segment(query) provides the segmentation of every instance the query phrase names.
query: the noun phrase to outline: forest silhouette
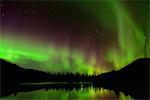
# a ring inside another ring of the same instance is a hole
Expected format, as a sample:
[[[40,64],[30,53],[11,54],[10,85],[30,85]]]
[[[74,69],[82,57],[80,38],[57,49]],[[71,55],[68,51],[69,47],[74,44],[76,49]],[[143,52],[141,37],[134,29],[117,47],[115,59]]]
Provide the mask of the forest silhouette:
[[[130,64],[121,69],[117,71],[112,71],[110,72],[97,75],[92,75],[76,73],[75,74],[67,72],[68,73],[46,73],[44,72],[31,69],[24,69],[20,67],[15,64],[10,63],[2,59],[0,60],[1,66],[0,65],[1,71],[1,79],[0,96],[2,97],[14,94],[16,95],[18,92],[25,91],[25,92],[30,91],[41,89],[45,89],[47,91],[50,89],[61,90],[65,89],[67,91],[71,91],[74,89],[78,91],[82,88],[84,89],[88,88],[93,87],[97,89],[103,88],[113,90],[117,93],[121,91],[128,95],[128,94],[134,97],[134,98],[149,99],[149,74],[150,58],[142,58],[136,60]]]

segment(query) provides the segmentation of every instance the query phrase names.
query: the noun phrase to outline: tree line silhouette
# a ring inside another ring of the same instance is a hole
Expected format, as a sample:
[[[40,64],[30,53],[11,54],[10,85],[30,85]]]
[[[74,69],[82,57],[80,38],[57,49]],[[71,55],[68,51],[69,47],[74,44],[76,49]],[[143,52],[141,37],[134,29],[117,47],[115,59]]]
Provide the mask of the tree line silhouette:
[[[95,81],[95,78],[99,75],[92,74],[94,75],[90,75],[83,73],[74,73],[69,72],[65,73],[48,73],[49,76],[48,81],[57,82],[91,82]]]
[[[75,73],[75,74],[67,72],[68,73],[47,73],[31,69],[24,69],[14,64],[8,62],[4,60],[0,60],[1,66],[0,65],[1,71],[1,79],[0,92],[0,96],[7,96],[13,93],[16,93],[20,91],[30,91],[40,89],[42,88],[46,90],[51,89],[64,89],[68,91],[69,91],[75,88],[77,90],[81,88],[91,86],[97,88],[104,87],[102,88],[113,90],[117,92],[121,91],[134,97],[138,99],[149,99],[149,76],[150,58],[141,58],[143,59],[138,59],[130,64],[126,66],[118,71],[114,71],[97,75],[91,75],[80,73]],[[44,82],[51,82],[55,84],[51,84],[35,85],[37,84],[29,85],[21,85],[19,84],[26,83],[41,83]]]

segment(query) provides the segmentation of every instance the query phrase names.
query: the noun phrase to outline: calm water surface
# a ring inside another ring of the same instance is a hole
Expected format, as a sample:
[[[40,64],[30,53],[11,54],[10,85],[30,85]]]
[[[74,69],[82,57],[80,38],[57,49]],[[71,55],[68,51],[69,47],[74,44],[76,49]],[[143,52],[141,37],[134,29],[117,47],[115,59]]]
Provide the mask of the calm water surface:
[[[126,95],[122,92],[121,92],[118,94],[117,95],[114,91],[101,88],[97,89],[93,88],[94,87],[90,87],[88,88],[84,88],[86,89],[81,88],[80,90],[75,90],[75,89],[71,91],[67,91],[63,89],[58,90],[54,89],[51,89],[47,90],[43,89],[33,91],[25,92],[21,92],[17,93],[16,97],[14,94],[13,94],[9,96],[1,98],[3,100],[133,100],[132,96]]]

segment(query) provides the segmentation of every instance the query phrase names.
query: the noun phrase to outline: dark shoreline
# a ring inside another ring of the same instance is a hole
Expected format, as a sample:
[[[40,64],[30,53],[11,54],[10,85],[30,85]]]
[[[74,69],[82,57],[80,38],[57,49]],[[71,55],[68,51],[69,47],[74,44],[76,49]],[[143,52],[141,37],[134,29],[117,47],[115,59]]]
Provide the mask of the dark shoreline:
[[[81,88],[81,84],[84,88],[91,86],[95,88],[99,88],[101,87],[103,88],[112,90],[116,92],[122,91],[123,92],[127,95],[129,94],[135,98],[142,99],[149,99],[149,70],[150,58],[141,58],[126,66],[120,70],[118,71],[114,71],[98,75],[97,76],[93,75],[78,74],[78,73],[75,74],[71,73],[59,74],[61,73],[53,74],[47,73],[30,69],[24,69],[14,64],[12,64],[4,60],[0,60],[1,66],[1,73],[2,71],[1,77],[1,81],[0,96],[2,97],[7,96],[12,94],[16,94],[20,91],[24,91],[25,90],[29,91],[36,90],[42,88],[46,89],[47,90],[52,88],[53,89],[57,88],[57,89],[61,88],[65,88],[67,90],[72,90],[73,88],[77,88],[77,90]],[[42,82],[54,82],[54,83],[58,82],[59,84],[51,84],[35,86],[33,85],[21,85],[19,84],[26,83],[40,83]],[[69,84],[60,84],[61,82],[65,82]],[[74,83],[80,83],[78,84],[72,84]],[[90,83],[88,84],[82,84],[84,83]]]

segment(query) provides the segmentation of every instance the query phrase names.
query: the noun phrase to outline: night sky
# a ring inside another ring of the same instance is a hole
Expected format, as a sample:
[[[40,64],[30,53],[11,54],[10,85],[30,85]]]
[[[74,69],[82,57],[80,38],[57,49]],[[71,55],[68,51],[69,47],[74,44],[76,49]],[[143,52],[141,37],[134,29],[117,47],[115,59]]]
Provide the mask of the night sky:
[[[0,58],[2,58],[19,65],[24,68],[28,68],[35,69],[47,72],[74,72],[87,73],[89,74],[106,72],[112,70],[117,70],[121,68],[130,63],[136,59],[146,57],[150,57],[150,45],[149,22],[149,0],[108,0],[104,1],[96,0],[81,0],[73,1],[21,1],[23,2],[15,1],[0,1],[0,13],[1,17],[0,22]]]

